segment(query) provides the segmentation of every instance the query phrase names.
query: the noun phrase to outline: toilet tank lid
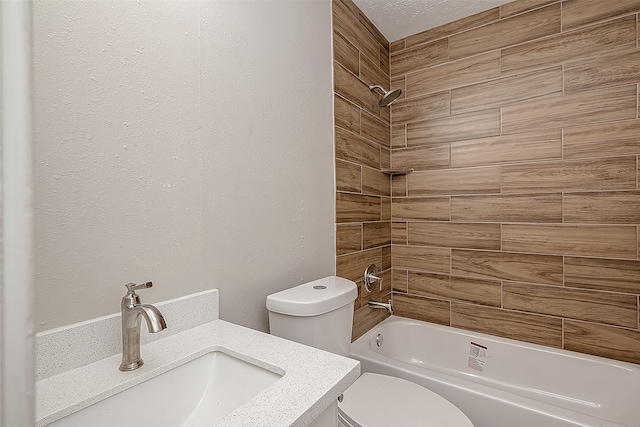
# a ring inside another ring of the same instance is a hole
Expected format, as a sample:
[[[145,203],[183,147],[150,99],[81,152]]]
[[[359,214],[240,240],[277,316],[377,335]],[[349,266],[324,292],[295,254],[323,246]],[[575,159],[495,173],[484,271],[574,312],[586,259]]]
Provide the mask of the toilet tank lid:
[[[352,281],[336,276],[330,276],[310,282],[269,295],[266,302],[267,309],[272,312],[294,316],[313,316],[323,314],[332,311],[348,304],[355,300],[358,293],[356,284]]]

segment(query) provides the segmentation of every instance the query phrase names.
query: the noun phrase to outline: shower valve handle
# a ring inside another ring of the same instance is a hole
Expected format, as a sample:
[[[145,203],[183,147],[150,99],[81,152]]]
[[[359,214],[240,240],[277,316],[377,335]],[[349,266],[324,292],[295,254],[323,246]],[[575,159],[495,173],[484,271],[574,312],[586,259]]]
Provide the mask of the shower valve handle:
[[[370,287],[375,281],[379,281],[379,290],[382,291],[382,286],[383,278],[378,276],[377,268],[375,264],[370,264],[366,269],[364,275],[364,282],[366,291],[370,293],[371,291]]]

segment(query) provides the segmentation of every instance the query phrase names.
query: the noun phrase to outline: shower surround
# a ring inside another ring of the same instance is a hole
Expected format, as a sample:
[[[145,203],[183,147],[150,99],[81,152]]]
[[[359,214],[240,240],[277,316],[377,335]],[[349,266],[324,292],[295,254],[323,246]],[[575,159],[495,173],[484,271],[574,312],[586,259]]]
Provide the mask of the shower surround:
[[[640,80],[640,51],[638,47],[638,16],[640,1],[623,0],[605,3],[592,0],[544,1],[517,1],[390,43],[390,87],[403,89],[403,96],[391,106],[390,168],[397,170],[413,168],[415,173],[393,176],[391,194],[391,264],[394,308],[398,315],[535,343],[639,363],[638,298],[640,294],[640,262],[638,258],[638,227],[640,223],[640,194],[637,175],[640,150],[640,122],[638,118],[638,84]],[[356,274],[364,258],[373,258],[390,246],[369,249],[364,245],[340,246],[341,239],[340,228],[361,220],[361,230],[369,223],[377,196],[384,215],[385,196],[345,194],[338,178],[338,199],[349,196],[353,214],[345,226],[338,211],[338,268]],[[336,96],[336,161],[340,164],[339,135],[354,130],[345,129],[343,99]],[[354,329],[363,333],[383,313],[367,313],[363,307]],[[335,14],[354,10],[349,0],[334,2],[334,36],[343,35],[335,22]],[[360,154],[370,145],[358,139],[349,146]],[[352,36],[349,47],[357,47],[365,59],[363,41]],[[335,50],[336,67],[344,75],[343,61]],[[386,145],[380,145],[380,152],[386,154]]]
[[[390,108],[379,106],[380,95],[370,90],[369,85],[380,85],[385,91],[389,91],[389,53],[387,40],[352,2],[348,1],[333,1],[334,85],[336,179],[336,274],[357,282],[359,293],[355,301],[353,337],[356,338],[388,316],[384,310],[373,310],[366,306],[369,300],[386,301],[391,297],[391,185],[389,175],[381,171],[390,167]],[[382,278],[382,289],[369,294],[364,291],[363,278],[366,267],[372,263],[376,264]]]

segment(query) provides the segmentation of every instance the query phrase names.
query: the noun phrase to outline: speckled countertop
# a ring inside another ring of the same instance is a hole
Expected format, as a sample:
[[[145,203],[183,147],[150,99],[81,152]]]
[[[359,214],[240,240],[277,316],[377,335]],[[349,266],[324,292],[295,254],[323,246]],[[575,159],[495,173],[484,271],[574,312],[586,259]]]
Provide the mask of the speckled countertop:
[[[284,376],[216,424],[220,427],[235,426],[307,426],[319,415],[350,385],[356,380],[360,372],[359,362],[220,320],[215,320],[142,346],[141,351],[145,364],[136,371],[123,373],[118,370],[121,356],[116,355],[79,368],[40,380],[37,384],[37,426],[41,427],[88,406],[212,351],[221,351]]]

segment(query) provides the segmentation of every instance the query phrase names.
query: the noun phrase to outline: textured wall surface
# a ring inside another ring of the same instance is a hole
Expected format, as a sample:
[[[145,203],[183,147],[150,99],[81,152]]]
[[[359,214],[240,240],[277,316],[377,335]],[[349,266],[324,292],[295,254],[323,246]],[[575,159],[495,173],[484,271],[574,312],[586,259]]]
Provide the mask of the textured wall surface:
[[[640,334],[638,322],[638,298],[640,294],[640,262],[638,256],[640,213],[640,192],[638,188],[638,157],[640,153],[640,122],[638,118],[638,94],[640,79],[640,51],[638,47],[638,16],[640,1],[550,0],[520,0],[390,43],[391,87],[402,87],[405,97],[392,106],[391,164],[394,169],[414,168],[416,172],[392,178],[392,259],[394,308],[397,314],[466,329],[633,362],[640,363]]]
[[[336,274],[358,283],[359,293],[355,306],[353,337],[356,338],[386,317],[386,312],[379,309],[371,310],[367,305],[369,300],[386,301],[390,298],[391,286],[391,194],[390,175],[381,171],[390,167],[390,139],[389,108],[380,108],[378,104],[381,96],[369,90],[369,85],[379,85],[389,90],[389,61],[388,42],[350,0],[333,0],[335,145],[336,179]],[[369,294],[364,290],[363,279],[365,268],[372,263],[376,265],[383,277],[383,288]]]
[[[154,281],[154,288],[141,293],[144,302],[160,301],[211,288],[220,288],[221,318],[267,331],[266,294],[334,273],[334,209],[332,135],[331,43],[331,11],[328,3],[157,1],[132,1],[39,1],[34,3],[36,166],[35,170],[37,323],[39,331],[116,312],[128,281]]]

